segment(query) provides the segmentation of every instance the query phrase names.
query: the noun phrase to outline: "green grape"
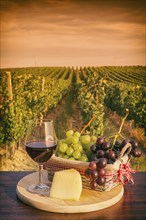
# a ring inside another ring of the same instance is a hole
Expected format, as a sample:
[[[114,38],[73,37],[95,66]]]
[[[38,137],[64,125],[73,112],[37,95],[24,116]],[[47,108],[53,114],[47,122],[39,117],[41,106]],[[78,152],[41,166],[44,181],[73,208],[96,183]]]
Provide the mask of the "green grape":
[[[83,162],[88,162],[88,159],[86,155],[80,155],[82,156],[78,159]]]
[[[64,139],[60,139],[62,140],[59,140],[58,144],[61,145],[59,144],[65,143],[66,140]]]
[[[68,130],[66,133],[66,137],[72,136],[74,132],[73,130]]]
[[[81,152],[83,151],[83,148],[81,144],[79,143],[73,145],[74,150],[77,150]]]
[[[71,160],[75,160],[75,158],[73,157],[71,157],[67,159]]]
[[[79,144],[78,149],[78,151],[83,152],[83,148],[81,144]]]
[[[80,137],[80,134],[77,130],[74,134],[74,136],[79,137]]]
[[[65,157],[64,156],[64,153],[63,153],[58,150],[57,152],[57,156],[61,158]]]
[[[91,135],[91,142],[96,143],[97,137],[93,135],[92,137]]]
[[[74,149],[72,147],[68,147],[67,151],[66,152],[67,156],[71,157],[73,155]]]
[[[88,135],[84,135],[80,137],[80,140],[82,144],[89,144],[90,142],[90,136]]]
[[[68,159],[69,157],[65,154],[63,157],[63,158]]]
[[[73,138],[72,136],[72,144],[77,144],[79,142],[79,138],[74,136]]]
[[[66,143],[69,145],[70,144],[72,144],[73,138],[73,136],[68,136],[66,139]]]
[[[80,151],[77,150],[73,152],[73,156],[75,159],[79,159],[81,156],[81,155]]]
[[[59,147],[60,152],[65,153],[68,148],[68,145],[65,143],[61,143]]]

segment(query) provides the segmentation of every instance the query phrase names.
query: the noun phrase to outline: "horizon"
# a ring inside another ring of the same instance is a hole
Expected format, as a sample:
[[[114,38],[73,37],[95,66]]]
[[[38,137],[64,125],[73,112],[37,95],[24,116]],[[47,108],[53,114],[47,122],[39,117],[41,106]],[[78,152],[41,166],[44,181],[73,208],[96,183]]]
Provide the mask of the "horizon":
[[[101,65],[97,66],[24,66],[20,67],[22,66],[18,67],[19,66],[13,67],[5,67],[1,68],[0,66],[0,70],[7,69],[16,69],[31,68],[52,68],[50,67],[56,68],[54,67],[63,68],[72,68],[76,70],[76,69],[85,68],[96,67],[94,68],[107,67],[146,67],[146,65],[106,65],[100,66]]]
[[[61,0],[38,0],[35,2],[32,0],[1,0],[1,60],[0,67],[1,69],[12,68],[47,67],[55,66],[61,67],[65,66],[70,67],[109,66],[146,66],[146,35],[145,31],[146,11],[145,1],[143,0],[136,1],[130,0],[124,1],[110,0]]]

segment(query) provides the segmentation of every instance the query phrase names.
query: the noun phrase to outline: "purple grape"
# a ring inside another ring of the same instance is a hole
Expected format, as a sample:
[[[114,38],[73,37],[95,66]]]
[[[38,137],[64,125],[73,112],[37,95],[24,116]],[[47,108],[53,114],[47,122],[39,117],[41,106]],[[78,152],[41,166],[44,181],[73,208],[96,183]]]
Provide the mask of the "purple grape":
[[[98,177],[98,173],[97,170],[91,170],[90,175],[91,180],[92,179],[96,179]]]
[[[104,151],[110,149],[110,143],[109,143],[105,141],[105,143],[104,141],[101,147],[103,151],[104,149]]]
[[[134,149],[138,147],[138,142],[134,140],[131,140],[130,142],[132,146],[133,149],[134,147]]]
[[[120,145],[120,142],[116,140],[115,143],[115,145]]]
[[[90,148],[93,153],[96,153],[97,149],[96,148],[96,144],[93,144],[93,146],[92,144]]]
[[[106,181],[105,177],[98,177],[96,181],[96,183],[100,186],[104,185]]]
[[[101,177],[105,176],[106,171],[105,170],[104,168],[100,168],[98,171],[98,176]]]
[[[97,162],[99,160],[94,153],[92,156],[91,154],[91,161],[96,161]]]
[[[99,137],[99,139],[98,137],[96,141],[97,145],[102,145],[105,139],[104,137]]]
[[[114,151],[116,155],[115,157],[118,158],[119,157],[121,152],[118,150],[116,151]]]
[[[113,150],[109,150],[107,153],[108,159],[115,160],[116,155],[114,151]]]
[[[85,175],[88,179],[90,176],[90,171],[92,171],[88,169],[86,170],[85,171]]]
[[[118,141],[116,141],[114,145],[114,149],[117,150],[121,149],[120,148],[120,142]]]
[[[104,158],[105,153],[104,152],[103,150],[98,150],[96,153],[96,157],[99,158]]]
[[[96,170],[97,166],[96,167],[96,162],[95,161],[91,161],[89,164],[89,169],[92,170]]]
[[[113,164],[115,162],[113,160],[109,159],[107,160],[107,164]]]
[[[101,145],[96,144],[96,150],[100,150],[101,149]]]
[[[143,152],[139,149],[141,148],[135,147],[137,148],[132,149],[130,153],[133,157],[140,157],[142,153]]]
[[[94,190],[96,189],[97,185],[97,184],[96,180],[92,180],[90,183],[90,188]]]
[[[102,168],[106,167],[107,163],[107,159],[105,158],[100,158],[98,162],[97,163],[97,168]]]

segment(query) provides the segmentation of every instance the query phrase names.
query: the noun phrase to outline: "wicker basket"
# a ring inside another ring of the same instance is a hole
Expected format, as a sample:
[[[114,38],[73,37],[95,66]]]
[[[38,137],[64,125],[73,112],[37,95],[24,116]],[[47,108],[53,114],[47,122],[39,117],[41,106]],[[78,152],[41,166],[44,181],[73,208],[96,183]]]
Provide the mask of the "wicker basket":
[[[132,147],[130,143],[127,143],[123,148],[120,153],[120,155],[116,161],[112,164],[107,164],[105,168],[106,172],[105,176],[106,180],[105,184],[102,186],[97,186],[96,190],[101,191],[108,191],[112,189],[114,187],[121,182],[124,184],[130,181],[134,182],[131,173],[135,171],[130,169],[129,158],[129,156],[128,156],[130,152]],[[85,176],[85,172],[89,167],[89,162],[74,161],[57,157],[54,155],[45,165],[45,169],[49,171],[49,177],[53,177],[54,172],[61,170],[74,168],[75,169],[80,172],[82,178],[83,188],[91,189],[90,188],[90,179]]]

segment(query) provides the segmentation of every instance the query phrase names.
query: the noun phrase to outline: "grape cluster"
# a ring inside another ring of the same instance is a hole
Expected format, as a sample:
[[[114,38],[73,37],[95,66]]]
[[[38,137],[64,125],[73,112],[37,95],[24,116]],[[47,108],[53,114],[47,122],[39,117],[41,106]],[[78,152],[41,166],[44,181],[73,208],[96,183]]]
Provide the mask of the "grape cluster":
[[[66,132],[66,136],[65,139],[62,139],[60,140],[58,145],[57,156],[63,158],[73,160],[79,160],[84,162],[88,162],[91,154],[91,151],[90,146],[95,142],[97,138],[92,136],[92,137],[86,134],[87,135],[81,135],[78,131],[74,132],[73,130],[69,130]]]
[[[130,140],[126,139],[121,142],[121,143],[118,141],[117,140],[112,148],[112,144],[107,141],[105,137],[99,137],[98,139],[97,137],[96,143],[94,143],[91,147],[92,154],[91,159],[93,161],[97,161],[101,158],[106,158],[108,164],[112,164],[116,161],[119,156],[122,149],[127,143],[130,143],[132,145],[132,149],[129,155],[130,157],[130,155],[134,157],[140,157],[142,153],[139,147],[138,148],[138,143],[134,140]]]
[[[90,178],[90,185],[91,189],[95,190],[97,186],[97,185],[102,186],[105,184],[106,180],[105,176],[106,172],[106,170],[105,169],[107,164],[112,164],[116,161],[119,156],[122,149],[127,143],[130,143],[132,147],[129,156],[138,157],[140,157],[142,153],[139,147],[138,148],[138,143],[134,140],[130,140],[126,139],[121,142],[121,143],[118,141],[116,141],[113,147],[112,147],[111,143],[107,142],[105,137],[99,137],[93,145],[91,145],[91,149],[92,153],[91,158],[91,162],[89,163],[89,167],[85,172],[85,176],[88,178]]]
[[[107,162],[106,158],[100,158],[99,160],[95,162],[96,161],[91,161],[89,164],[89,170],[88,168],[85,172],[85,176],[88,178],[90,178],[90,188],[94,190],[96,189],[97,185],[101,186],[105,184],[106,180],[105,175],[106,171],[105,169]]]

